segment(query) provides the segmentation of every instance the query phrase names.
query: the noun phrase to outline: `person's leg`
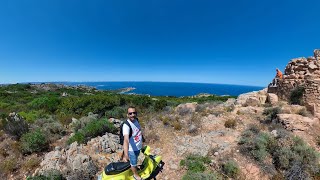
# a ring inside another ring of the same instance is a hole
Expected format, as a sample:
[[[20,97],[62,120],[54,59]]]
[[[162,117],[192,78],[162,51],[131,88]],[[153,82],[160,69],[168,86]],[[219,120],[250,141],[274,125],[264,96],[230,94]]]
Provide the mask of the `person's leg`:
[[[136,179],[140,180],[141,178],[138,173],[137,166],[138,158],[140,151],[130,151],[128,152],[130,161],[131,169],[134,175],[135,179]]]

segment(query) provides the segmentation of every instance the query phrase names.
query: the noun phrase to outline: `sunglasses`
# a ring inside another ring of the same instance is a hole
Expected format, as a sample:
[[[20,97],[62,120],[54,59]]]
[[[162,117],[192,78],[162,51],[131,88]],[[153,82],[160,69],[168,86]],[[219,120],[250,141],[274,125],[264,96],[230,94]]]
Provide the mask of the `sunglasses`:
[[[135,114],[133,115],[137,115],[137,112],[131,112],[127,113],[130,115]]]

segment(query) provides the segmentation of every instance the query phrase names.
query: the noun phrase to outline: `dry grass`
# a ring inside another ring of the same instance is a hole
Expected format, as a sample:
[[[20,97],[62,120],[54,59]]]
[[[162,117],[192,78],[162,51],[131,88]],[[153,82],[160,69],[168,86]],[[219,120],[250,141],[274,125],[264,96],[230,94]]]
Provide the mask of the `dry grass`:
[[[224,126],[227,128],[235,129],[237,125],[237,121],[234,119],[229,119],[225,122]]]
[[[180,121],[176,121],[172,122],[172,124],[173,128],[174,126],[174,130],[181,130],[182,129],[182,125],[181,125]]]
[[[7,174],[14,171],[17,167],[18,161],[16,157],[9,157],[4,160],[5,161],[0,162],[0,171],[6,174]]]
[[[23,168],[30,171],[31,170],[35,168],[39,165],[41,161],[40,162],[40,157],[39,159],[36,155],[32,155],[32,156],[27,157],[23,163],[22,166]]]

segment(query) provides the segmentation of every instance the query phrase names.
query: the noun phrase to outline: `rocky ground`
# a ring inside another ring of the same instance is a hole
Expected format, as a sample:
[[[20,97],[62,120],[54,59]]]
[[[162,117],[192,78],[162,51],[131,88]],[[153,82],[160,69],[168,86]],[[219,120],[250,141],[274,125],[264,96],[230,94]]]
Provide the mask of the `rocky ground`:
[[[245,94],[240,96],[237,100],[231,99],[222,104],[210,103],[200,105],[193,103],[181,104],[176,109],[151,117],[144,130],[146,135],[148,145],[151,146],[153,153],[162,155],[163,160],[166,164],[162,173],[158,174],[158,179],[181,179],[186,170],[180,167],[179,163],[187,154],[194,153],[199,154],[204,156],[209,155],[212,160],[213,168],[217,162],[224,158],[231,158],[239,164],[241,171],[241,176],[246,179],[269,179],[270,175],[259,167],[254,161],[240,154],[238,144],[239,138],[242,132],[251,124],[255,124],[260,125],[260,120],[265,118],[263,112],[266,106],[276,106],[281,108],[281,113],[277,115],[277,120],[284,128],[301,137],[310,145],[319,150],[314,138],[318,129],[318,119],[309,114],[300,115],[304,108],[303,106],[289,105],[285,102],[279,102],[273,94],[268,94],[264,91]],[[56,169],[62,172],[67,179],[89,179],[89,177],[95,177],[101,173],[104,167],[111,162],[118,161],[122,148],[118,143],[118,135],[108,133],[103,136],[91,139],[86,145],[80,145],[74,143],[64,148],[65,137],[55,143],[56,147],[55,150],[45,154],[43,159],[39,166],[33,174],[43,174],[52,169]],[[182,130],[176,130],[171,126],[163,122],[164,117],[171,119],[177,119],[181,122]],[[236,127],[232,128],[226,128],[225,124],[227,120],[232,120],[236,121]],[[115,125],[119,127],[121,121],[114,119],[110,119]],[[270,129],[273,133],[277,132]],[[267,100],[268,104],[264,104]]]

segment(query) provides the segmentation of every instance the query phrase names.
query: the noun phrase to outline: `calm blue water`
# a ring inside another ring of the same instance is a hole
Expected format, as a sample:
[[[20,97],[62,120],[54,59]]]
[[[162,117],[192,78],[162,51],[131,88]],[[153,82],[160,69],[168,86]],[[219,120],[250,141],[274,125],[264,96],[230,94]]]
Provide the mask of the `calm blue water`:
[[[81,84],[95,87],[100,90],[112,90],[129,87],[133,87],[137,89],[134,90],[127,93],[148,94],[154,96],[178,96],[176,97],[185,96],[189,96],[196,95],[200,93],[206,93],[218,95],[230,95],[237,96],[244,93],[263,89],[263,87],[248,86],[234,85],[214,84],[196,83],[189,83],[167,82],[80,82],[82,83],[76,82],[67,82],[69,83],[64,82],[63,84],[73,85],[77,85]]]

